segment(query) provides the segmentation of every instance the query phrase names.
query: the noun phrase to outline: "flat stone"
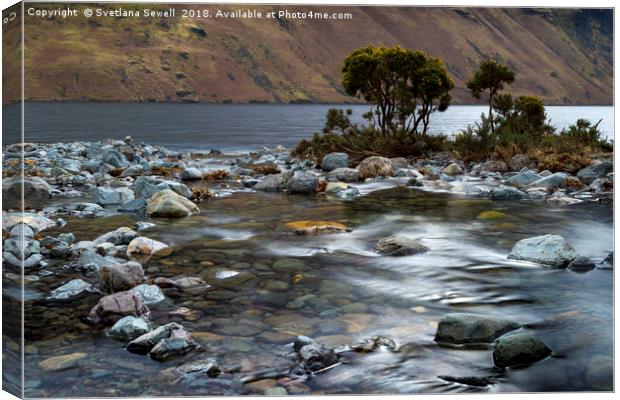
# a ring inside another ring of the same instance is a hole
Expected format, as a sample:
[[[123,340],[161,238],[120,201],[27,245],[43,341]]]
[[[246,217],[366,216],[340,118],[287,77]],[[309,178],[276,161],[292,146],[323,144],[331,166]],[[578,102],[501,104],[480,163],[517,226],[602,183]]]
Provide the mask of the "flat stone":
[[[510,331],[520,328],[520,324],[514,321],[508,319],[496,318],[467,313],[453,313],[445,316],[440,320],[434,340],[441,343],[461,344],[476,343],[491,343],[500,336]]]
[[[80,363],[88,354],[79,352],[66,355],[51,357],[40,362],[39,365],[43,370],[48,371],[59,371],[73,368],[79,366]]]
[[[556,235],[545,235],[519,240],[513,247],[508,257],[510,259],[523,260],[562,268],[567,266],[571,261],[575,259],[578,255],[575,251],[562,236]]]
[[[502,368],[530,364],[541,360],[549,356],[553,352],[543,342],[536,338],[531,333],[523,332],[500,337],[495,341],[493,353],[493,361],[496,366]]]

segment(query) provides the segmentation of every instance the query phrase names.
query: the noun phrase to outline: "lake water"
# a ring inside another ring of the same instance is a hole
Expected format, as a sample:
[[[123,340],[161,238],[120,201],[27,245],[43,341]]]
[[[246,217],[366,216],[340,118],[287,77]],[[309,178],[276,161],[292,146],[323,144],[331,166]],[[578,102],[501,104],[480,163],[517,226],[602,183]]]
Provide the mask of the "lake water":
[[[361,115],[369,109],[367,105],[328,105],[198,104],[133,104],[111,103],[30,103],[26,105],[25,125],[25,137],[27,142],[61,142],[78,140],[93,141],[105,138],[122,138],[130,134],[136,140],[152,144],[160,144],[176,149],[192,149],[253,150],[262,146],[273,147],[280,144],[289,147],[321,130],[324,123],[326,110],[335,107],[352,109],[354,122],[363,123]],[[613,107],[597,106],[548,106],[547,112],[552,124],[560,130],[575,122],[580,117],[595,122],[602,120],[600,128],[606,137],[613,138]],[[481,114],[487,111],[486,106],[452,106],[446,112],[433,115],[431,119],[430,132],[452,134],[479,120]],[[19,141],[19,104],[5,106],[4,138],[4,143],[13,143]]]

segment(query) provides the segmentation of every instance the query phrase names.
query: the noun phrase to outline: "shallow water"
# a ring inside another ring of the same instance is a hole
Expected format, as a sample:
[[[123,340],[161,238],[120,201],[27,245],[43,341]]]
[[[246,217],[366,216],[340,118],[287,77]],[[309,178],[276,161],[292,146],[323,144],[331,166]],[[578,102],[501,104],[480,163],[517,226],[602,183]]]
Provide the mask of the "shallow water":
[[[274,147],[278,145],[293,147],[302,139],[306,139],[323,128],[326,112],[330,107],[351,108],[354,112],[352,118],[355,123],[363,123],[362,115],[369,110],[367,105],[335,105],[313,104],[296,105],[266,104],[136,104],[114,103],[27,103],[25,107],[25,141],[30,142],[62,142],[74,140],[99,140],[103,138],[123,138],[130,134],[137,142],[144,141],[150,144],[161,144],[173,149],[192,150],[207,150],[213,148],[229,151],[244,150],[254,150],[262,146]],[[595,123],[602,120],[599,126],[604,136],[610,139],[614,138],[613,123],[614,119],[613,106],[547,106],[546,111],[552,125],[561,130],[576,122],[578,118],[585,118]],[[451,106],[446,112],[433,114],[429,128],[431,133],[453,134],[480,120],[480,115],[488,111],[486,106]],[[5,144],[17,142],[20,134],[20,103],[4,107],[3,138]]]
[[[613,249],[612,206],[593,202],[570,207],[554,207],[538,202],[497,202],[397,187],[375,191],[353,200],[248,192],[239,192],[201,204],[202,214],[181,220],[152,220],[158,225],[143,234],[175,246],[172,255],[152,257],[144,267],[150,277],[201,276],[217,287],[205,294],[172,296],[167,303],[152,310],[152,319],[160,325],[174,320],[183,324],[207,350],[162,363],[125,351],[122,344],[79,321],[93,304],[76,307],[52,307],[40,301],[32,307],[26,362],[29,373],[27,396],[86,396],[207,395],[263,392],[252,386],[240,384],[238,379],[266,371],[286,371],[289,365],[290,341],[301,333],[333,346],[354,343],[375,335],[389,336],[397,342],[399,351],[364,354],[300,384],[283,377],[276,382],[290,393],[401,393],[486,391],[490,392],[604,390],[612,389],[612,270],[597,269],[583,274],[505,259],[514,241],[534,235],[552,233],[566,236],[580,254],[599,260]],[[524,324],[553,350],[553,356],[528,367],[500,371],[493,368],[491,348],[442,348],[433,341],[437,322],[446,312],[461,311],[513,318]],[[216,379],[184,384],[170,382],[162,371],[170,367],[207,356],[214,357],[229,372]],[[372,251],[377,239],[397,233],[421,239],[431,250],[425,254],[406,257],[381,257]],[[134,219],[126,215],[94,219],[69,219],[62,231],[75,233],[79,240],[88,240],[123,225],[132,226]],[[297,236],[285,228],[285,222],[309,219],[340,222],[354,229],[349,233],[318,236]],[[79,368],[44,374],[37,363],[48,357],[77,351],[89,353],[85,363]],[[76,275],[71,270],[51,267],[56,274],[27,285],[40,296]],[[495,383],[482,389],[453,383],[438,378],[443,375],[492,377]],[[168,311],[183,306],[200,312],[200,317],[192,322],[168,315]],[[504,219],[489,221],[477,219],[481,211],[496,210],[508,214]],[[231,286],[225,281],[241,276],[254,278]],[[277,384],[263,379],[263,386]]]

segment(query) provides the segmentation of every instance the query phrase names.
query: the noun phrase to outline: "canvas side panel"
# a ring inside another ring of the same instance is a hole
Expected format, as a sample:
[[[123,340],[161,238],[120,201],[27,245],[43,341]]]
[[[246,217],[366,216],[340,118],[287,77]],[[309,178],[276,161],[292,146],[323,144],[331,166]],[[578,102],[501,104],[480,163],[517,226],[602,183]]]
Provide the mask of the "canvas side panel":
[[[15,245],[23,240],[21,229],[11,229],[11,225],[20,225],[23,219],[22,193],[23,189],[23,160],[21,122],[22,106],[21,102],[22,86],[22,3],[18,3],[2,11],[3,23],[2,56],[3,70],[2,78],[3,92],[2,104],[3,108],[2,136],[3,188],[3,210],[8,211],[3,217],[3,249],[2,278],[3,312],[2,389],[18,397],[23,397],[23,293],[21,261],[24,255],[17,251],[20,246]]]

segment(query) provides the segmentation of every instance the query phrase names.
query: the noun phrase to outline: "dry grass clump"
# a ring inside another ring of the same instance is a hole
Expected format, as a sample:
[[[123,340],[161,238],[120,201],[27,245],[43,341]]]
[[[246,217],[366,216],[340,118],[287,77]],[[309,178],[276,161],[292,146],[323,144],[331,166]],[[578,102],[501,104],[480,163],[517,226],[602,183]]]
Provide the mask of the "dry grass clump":
[[[216,170],[214,171],[209,171],[203,174],[203,180],[212,181],[223,180],[230,176],[229,172],[222,170]]]
[[[191,200],[196,203],[198,203],[209,198],[213,196],[213,194],[208,188],[200,187],[193,187],[192,190],[192,198]]]
[[[266,163],[264,164],[254,164],[249,166],[249,168],[253,171],[255,175],[266,175],[277,174],[281,172],[277,165],[272,163]]]
[[[182,169],[178,167],[170,167],[156,166],[150,168],[150,173],[151,175],[155,175],[167,177],[171,177],[177,174],[178,174],[182,173]]]

